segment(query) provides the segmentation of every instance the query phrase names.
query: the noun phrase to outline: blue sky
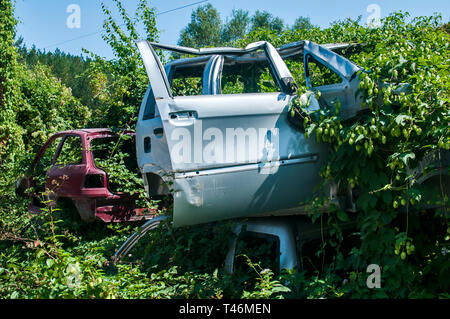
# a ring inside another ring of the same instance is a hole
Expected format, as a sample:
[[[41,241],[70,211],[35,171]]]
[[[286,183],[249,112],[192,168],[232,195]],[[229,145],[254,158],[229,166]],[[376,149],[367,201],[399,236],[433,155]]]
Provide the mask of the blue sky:
[[[16,17],[20,20],[17,29],[18,36],[22,36],[28,48],[34,44],[38,48],[53,52],[58,46],[60,50],[76,55],[81,54],[81,49],[85,48],[107,58],[112,58],[112,52],[101,38],[102,23],[104,18],[101,9],[101,0],[16,0]],[[349,0],[345,1],[321,0],[310,1],[298,0],[248,0],[244,1],[226,0],[210,0],[202,4],[211,3],[219,12],[223,21],[231,14],[232,9],[246,9],[252,14],[257,10],[265,10],[283,19],[286,24],[292,25],[298,16],[305,16],[310,18],[313,24],[326,27],[333,21],[348,18],[356,19],[360,14],[364,23],[371,13],[366,11],[370,4],[376,4],[380,9],[381,18],[392,12],[400,10],[409,12],[412,16],[431,15],[436,12],[440,13],[446,22],[450,20],[450,0],[429,0],[425,1],[407,0],[388,1],[384,0]],[[160,42],[174,44],[178,41],[180,31],[189,23],[192,11],[200,4],[159,15],[157,19],[157,27],[161,31]],[[148,0],[149,4],[157,9],[160,13],[197,2],[202,0]],[[77,4],[81,10],[80,15],[80,28],[68,28],[66,22],[71,13],[66,12],[67,7],[72,4]],[[124,0],[124,5],[128,12],[134,13],[138,0]],[[112,0],[103,0],[109,8],[114,9]]]

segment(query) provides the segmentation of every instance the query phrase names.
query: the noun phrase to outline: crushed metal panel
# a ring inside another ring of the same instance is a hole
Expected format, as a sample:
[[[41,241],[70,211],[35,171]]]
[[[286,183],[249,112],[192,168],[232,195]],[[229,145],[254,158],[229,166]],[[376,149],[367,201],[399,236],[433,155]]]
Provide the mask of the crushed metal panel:
[[[228,55],[242,55],[260,49],[265,45],[265,41],[261,41],[256,43],[257,45],[250,44],[244,49],[240,48],[228,47],[204,48],[197,49],[193,48],[180,46],[176,45],[170,45],[152,42],[148,43],[154,47],[171,51],[179,53],[195,55],[213,55],[217,54]]]
[[[304,50],[305,56],[309,54],[313,55],[316,60],[317,58],[321,62],[330,66],[334,71],[342,76],[349,81],[353,78],[356,73],[362,68],[344,57],[333,52],[328,48],[310,41],[304,41]]]
[[[244,49],[240,48],[220,47],[222,48],[207,48],[197,49],[186,47],[151,42],[151,46],[158,48],[184,54],[198,55],[202,56],[213,55],[230,55],[235,56],[236,60],[246,59],[248,60],[263,59],[264,57],[262,53],[256,51],[264,46],[264,41],[260,41],[251,44]],[[285,44],[276,49],[282,58],[286,58],[298,55],[303,55],[305,40]],[[361,45],[357,43],[327,43],[319,45],[331,51],[338,52],[345,49],[361,47]],[[169,62],[168,65],[178,65],[195,63],[196,59],[199,61],[203,61],[200,57],[198,58],[183,58]]]
[[[359,75],[364,69],[344,57],[324,47],[309,41],[305,41],[304,54],[305,79],[307,87],[313,90],[318,90],[322,93],[318,103],[325,107],[334,107],[339,100],[341,106],[340,115],[346,120],[357,116],[362,109],[362,95],[359,91]],[[318,86],[312,86],[309,70],[309,63],[314,59],[317,63],[321,64],[338,75],[341,79],[340,83],[329,84]]]

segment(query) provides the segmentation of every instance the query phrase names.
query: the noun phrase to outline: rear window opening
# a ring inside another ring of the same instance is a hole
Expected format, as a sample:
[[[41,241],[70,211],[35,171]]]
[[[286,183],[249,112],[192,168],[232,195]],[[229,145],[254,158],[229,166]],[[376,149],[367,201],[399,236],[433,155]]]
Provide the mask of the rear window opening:
[[[134,193],[136,189],[136,185],[140,185],[141,183],[140,173],[137,165],[136,156],[135,140],[134,136],[124,134],[119,136],[111,136],[95,138],[90,141],[90,149],[93,155],[94,162],[96,167],[105,171],[108,178],[108,187],[111,192],[123,192]]]

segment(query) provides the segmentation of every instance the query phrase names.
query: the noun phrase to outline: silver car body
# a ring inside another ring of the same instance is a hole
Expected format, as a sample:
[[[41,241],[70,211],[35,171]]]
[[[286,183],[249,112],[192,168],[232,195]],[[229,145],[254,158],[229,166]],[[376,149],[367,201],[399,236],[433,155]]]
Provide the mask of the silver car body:
[[[312,59],[330,69],[342,79],[341,83],[313,88],[321,91],[323,97],[310,105],[318,107],[327,107],[339,100],[342,106],[341,111],[346,118],[354,117],[361,108],[361,97],[357,96],[358,75],[362,68],[334,51],[349,47],[348,43],[319,45],[310,41],[301,41],[288,44],[276,49],[269,43],[264,41],[249,44],[246,48],[218,48],[196,49],[153,43],[144,40],[137,42],[150,83],[140,110],[136,131],[137,160],[144,179],[144,185],[149,196],[172,194],[174,201],[173,223],[175,227],[235,218],[263,216],[274,216],[305,213],[301,203],[310,198],[316,186],[320,183],[319,170],[326,159],[327,146],[313,138],[305,138],[303,131],[289,122],[288,118],[290,101],[296,97],[296,87],[291,73],[284,60],[294,57],[299,57],[304,60],[306,84],[311,86],[307,64]],[[226,63],[254,63],[260,61],[268,65],[281,91],[274,93],[221,94],[222,69]],[[194,96],[172,96],[171,84],[174,76],[177,73],[202,72],[202,94]],[[174,60],[163,67],[155,51],[157,48],[198,57]],[[180,146],[184,147],[180,157],[175,156]],[[248,149],[249,156],[239,156]],[[213,154],[213,160],[206,158],[208,154]],[[218,143],[220,137],[224,143]]]

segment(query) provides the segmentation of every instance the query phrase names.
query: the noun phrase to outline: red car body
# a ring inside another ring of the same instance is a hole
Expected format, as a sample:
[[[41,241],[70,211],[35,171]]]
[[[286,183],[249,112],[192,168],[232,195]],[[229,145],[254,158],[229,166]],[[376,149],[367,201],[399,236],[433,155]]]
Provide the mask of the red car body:
[[[138,208],[134,205],[138,197],[138,193],[131,194],[122,192],[112,192],[108,186],[108,176],[106,172],[95,165],[93,153],[90,149],[91,143],[94,139],[119,136],[108,129],[81,129],[77,130],[63,131],[52,136],[37,153],[29,172],[33,171],[50,144],[61,137],[52,161],[51,167],[46,171],[45,184],[45,189],[49,191],[49,197],[53,200],[61,197],[72,199],[82,219],[86,221],[91,221],[98,219],[108,222],[132,221],[150,219],[155,216],[157,209]],[[56,165],[56,160],[60,154],[67,136],[75,136],[80,137],[82,159],[80,163],[65,165]],[[39,213],[41,208],[35,199],[36,195],[31,194],[32,199],[29,205],[29,211],[33,213]],[[26,188],[36,186],[36,182],[31,176],[26,178]],[[125,130],[124,134],[134,136],[134,132]]]

